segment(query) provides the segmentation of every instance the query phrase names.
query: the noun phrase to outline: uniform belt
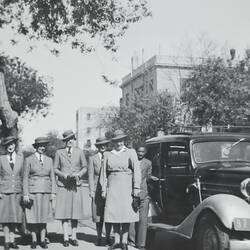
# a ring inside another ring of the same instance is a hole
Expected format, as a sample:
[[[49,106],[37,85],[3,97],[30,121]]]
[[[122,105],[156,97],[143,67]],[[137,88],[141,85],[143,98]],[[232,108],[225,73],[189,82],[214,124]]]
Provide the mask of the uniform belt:
[[[116,175],[123,174],[124,176],[124,174],[128,175],[132,175],[132,172],[124,171],[111,171],[113,172],[108,172],[108,175]]]

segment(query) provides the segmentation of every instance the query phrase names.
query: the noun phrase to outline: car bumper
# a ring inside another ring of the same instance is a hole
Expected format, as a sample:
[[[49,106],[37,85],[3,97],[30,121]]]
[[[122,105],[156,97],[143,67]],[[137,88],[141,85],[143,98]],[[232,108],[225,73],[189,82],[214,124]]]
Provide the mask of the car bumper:
[[[230,250],[249,250],[250,248],[250,240],[230,240],[229,247]]]

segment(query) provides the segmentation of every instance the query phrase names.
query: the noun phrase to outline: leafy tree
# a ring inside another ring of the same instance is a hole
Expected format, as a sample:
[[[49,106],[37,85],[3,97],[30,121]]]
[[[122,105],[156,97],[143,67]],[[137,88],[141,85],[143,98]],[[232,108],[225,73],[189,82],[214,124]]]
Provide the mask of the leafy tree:
[[[46,117],[49,105],[49,99],[52,94],[52,89],[49,85],[48,79],[38,76],[37,71],[29,67],[25,64],[18,58],[11,58],[2,54],[0,58],[0,119],[2,123],[0,134],[2,136],[6,136],[10,134],[17,135],[17,122],[18,116],[26,116],[28,113],[31,119],[35,114],[41,114]]]
[[[55,156],[56,150],[64,147],[65,144],[60,138],[58,131],[57,131],[53,130],[55,131],[50,131],[47,135],[47,136],[49,140],[49,141],[48,145],[46,149],[46,153],[49,157],[54,158]]]
[[[117,39],[124,35],[130,24],[134,23],[151,14],[148,9],[146,0],[43,0],[39,1],[25,0],[2,0],[0,3],[0,28],[8,28],[12,29],[14,33],[22,36],[29,41],[45,41],[49,47],[52,43],[54,47],[51,52],[58,56],[59,52],[55,45],[70,44],[73,49],[78,49],[82,52],[89,52],[94,49],[93,42],[102,41],[104,47],[108,50],[117,51]],[[31,117],[39,112],[45,115],[47,114],[48,102],[50,95],[50,91],[45,79],[37,77],[37,72],[26,66],[18,59],[5,58],[5,64],[0,57],[0,117],[6,134],[17,134],[17,119],[18,115],[31,114]],[[18,41],[12,38],[11,43],[15,45]],[[7,64],[7,71],[5,76],[4,72],[4,68]],[[30,50],[34,47],[30,46]],[[5,79],[7,83],[5,87]]]
[[[163,91],[151,97],[143,98],[138,96],[134,97],[129,106],[122,105],[121,108],[115,107],[110,107],[110,110],[105,113],[102,118],[102,123],[104,127],[111,131],[118,129],[123,129],[125,133],[129,136],[131,142],[135,145],[141,142],[144,142],[147,137],[151,137],[156,136],[157,131],[162,130],[166,132],[171,128],[175,126],[175,120],[179,112],[178,108],[174,103],[173,97],[166,91]]]
[[[23,63],[18,57],[12,58],[3,55],[5,62],[5,81],[7,92],[12,109],[17,112],[18,116],[24,116],[28,114],[31,117],[37,114],[42,114],[40,115],[46,116],[48,112],[49,100],[52,95],[51,79],[47,77],[42,77],[38,75],[37,71]]]
[[[95,49],[91,44],[91,39],[96,38],[101,39],[105,48],[114,51],[117,49],[116,44],[117,38],[122,37],[131,23],[137,22],[143,18],[150,15],[146,0],[43,0],[39,1],[25,0],[2,0],[0,4],[0,28],[7,26],[12,28],[15,32],[24,36],[29,40],[41,40],[50,41],[56,44],[69,42],[72,48],[80,49],[81,52],[87,52]],[[53,49],[52,52],[58,53],[58,50]],[[13,39],[12,43],[17,43]]]
[[[190,114],[192,125],[201,125],[201,126],[209,124],[216,125],[235,125],[246,118],[249,112],[250,104],[250,93],[249,89],[250,77],[250,69],[248,66],[248,57],[232,65],[232,60],[225,60],[219,57],[215,57],[213,58],[209,58],[204,62],[196,67],[189,77],[185,82],[185,85],[181,99],[186,107],[187,112]]]

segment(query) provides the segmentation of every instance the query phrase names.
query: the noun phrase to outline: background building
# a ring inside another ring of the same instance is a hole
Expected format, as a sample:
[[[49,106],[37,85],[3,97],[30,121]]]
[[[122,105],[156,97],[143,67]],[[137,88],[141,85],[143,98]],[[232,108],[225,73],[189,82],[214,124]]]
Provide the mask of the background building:
[[[167,89],[171,94],[177,98],[179,98],[182,90],[185,86],[185,80],[193,69],[194,69],[194,65],[202,60],[201,58],[193,58],[175,57],[160,55],[155,55],[144,63],[134,69],[132,57],[132,72],[127,75],[122,79],[122,83],[120,86],[122,90],[122,95],[121,104],[129,105],[130,101],[134,94],[144,97],[146,96],[150,96],[159,91]]]
[[[101,113],[103,112],[103,108],[87,107],[81,107],[77,110],[76,115],[76,124],[77,142],[77,146],[82,149],[86,148],[95,149],[94,145],[97,138],[103,135],[104,135],[105,131],[100,125],[100,121]]]

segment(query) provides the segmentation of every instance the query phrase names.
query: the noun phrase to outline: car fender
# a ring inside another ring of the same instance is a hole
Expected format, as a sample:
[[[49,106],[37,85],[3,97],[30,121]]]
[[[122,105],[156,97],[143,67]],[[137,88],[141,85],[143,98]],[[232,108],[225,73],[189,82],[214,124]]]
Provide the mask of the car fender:
[[[217,215],[217,216],[225,227],[229,229],[233,229],[233,222],[234,218],[245,218],[250,219],[250,205],[244,200],[238,197],[233,195],[223,194],[218,194],[209,197],[202,201],[191,213],[176,229],[177,233],[187,238],[192,238],[192,237],[196,223],[200,217],[204,212],[212,212]]]

